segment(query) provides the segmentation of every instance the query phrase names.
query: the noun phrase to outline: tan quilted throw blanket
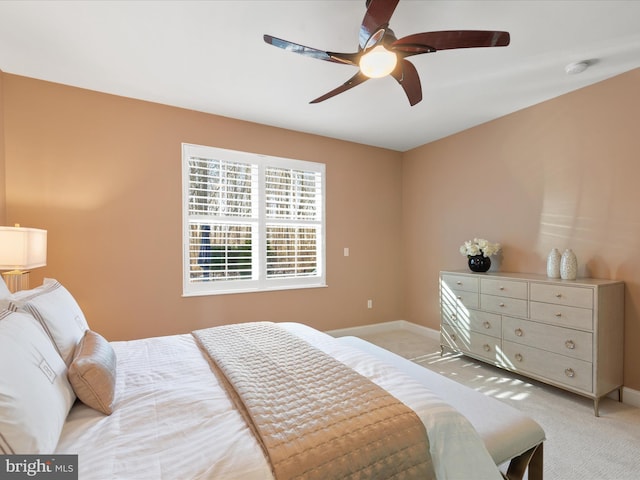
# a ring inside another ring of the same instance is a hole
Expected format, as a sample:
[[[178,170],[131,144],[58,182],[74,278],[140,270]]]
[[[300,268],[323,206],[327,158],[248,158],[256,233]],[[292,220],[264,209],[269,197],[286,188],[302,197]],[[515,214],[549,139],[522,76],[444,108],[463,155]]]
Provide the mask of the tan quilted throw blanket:
[[[267,321],[218,327],[192,332],[200,345],[210,356],[214,370],[230,390],[230,395],[256,435],[271,464],[275,478],[279,480],[292,479],[435,479],[425,427],[414,411],[369,380],[303,340]]]

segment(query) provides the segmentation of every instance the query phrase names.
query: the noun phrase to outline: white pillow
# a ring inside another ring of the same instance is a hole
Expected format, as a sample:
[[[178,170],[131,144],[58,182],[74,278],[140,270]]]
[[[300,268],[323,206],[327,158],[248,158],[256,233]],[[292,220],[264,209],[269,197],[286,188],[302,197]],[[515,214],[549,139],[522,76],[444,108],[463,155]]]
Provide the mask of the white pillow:
[[[43,285],[27,292],[16,295],[9,306],[10,310],[23,311],[29,313],[40,322],[53,341],[61,357],[68,366],[71,362],[76,346],[89,328],[83,312],[71,294],[57,281],[53,279],[45,279]]]
[[[8,289],[1,275],[0,276],[0,311],[8,309],[12,296],[11,292]]]
[[[7,287],[7,283],[4,283],[4,277],[3,279],[1,274],[0,276],[0,300],[11,300],[11,293]]]
[[[56,351],[46,333],[37,321],[28,314],[10,311],[0,311],[0,454],[50,454],[54,453],[66,417],[76,397],[68,381],[66,366]]]

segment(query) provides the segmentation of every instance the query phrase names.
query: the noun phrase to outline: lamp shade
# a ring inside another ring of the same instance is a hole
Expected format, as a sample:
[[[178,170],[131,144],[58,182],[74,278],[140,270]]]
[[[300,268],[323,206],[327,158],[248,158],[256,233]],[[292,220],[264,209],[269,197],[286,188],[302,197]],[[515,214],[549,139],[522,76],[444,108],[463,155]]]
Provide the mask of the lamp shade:
[[[27,269],[45,266],[47,254],[47,231],[45,230],[32,228],[0,226],[0,270]]]

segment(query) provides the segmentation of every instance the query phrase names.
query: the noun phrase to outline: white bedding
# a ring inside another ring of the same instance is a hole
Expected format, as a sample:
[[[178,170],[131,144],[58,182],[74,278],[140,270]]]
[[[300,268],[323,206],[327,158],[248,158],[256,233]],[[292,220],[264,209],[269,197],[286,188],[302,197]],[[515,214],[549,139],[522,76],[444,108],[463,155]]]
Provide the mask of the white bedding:
[[[116,395],[113,415],[105,416],[79,403],[74,406],[67,419],[56,453],[79,454],[79,480],[137,479],[226,479],[241,480],[273,478],[266,458],[243,419],[230,402],[191,335],[179,335],[112,343],[118,357]],[[300,324],[282,323],[283,327],[353,368],[390,392],[418,413],[427,428],[437,477],[441,480],[500,479],[501,475],[479,436],[466,419],[434,394],[394,367],[385,364],[365,352],[342,344],[330,336]]]

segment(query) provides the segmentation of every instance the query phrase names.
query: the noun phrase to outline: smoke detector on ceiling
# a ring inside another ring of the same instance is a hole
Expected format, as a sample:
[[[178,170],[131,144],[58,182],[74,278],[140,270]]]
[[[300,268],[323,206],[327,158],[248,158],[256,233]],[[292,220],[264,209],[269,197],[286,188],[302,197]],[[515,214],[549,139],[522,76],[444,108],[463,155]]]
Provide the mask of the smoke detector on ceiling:
[[[589,62],[585,61],[580,61],[582,62],[577,62],[569,64],[565,67],[565,72],[570,75],[578,74],[581,73],[586,70],[589,66]]]

